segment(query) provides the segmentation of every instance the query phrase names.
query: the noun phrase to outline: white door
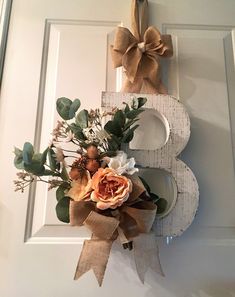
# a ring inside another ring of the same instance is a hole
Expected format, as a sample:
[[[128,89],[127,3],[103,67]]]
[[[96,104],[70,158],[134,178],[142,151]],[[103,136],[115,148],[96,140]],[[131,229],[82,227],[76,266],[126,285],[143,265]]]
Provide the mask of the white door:
[[[163,278],[151,272],[147,273],[145,285],[140,283],[135,270],[132,256],[117,245],[113,246],[102,289],[98,287],[97,282],[91,271],[77,281],[73,281],[73,275],[81,249],[83,240],[87,235],[86,231],[59,224],[55,216],[53,194],[48,195],[44,187],[22,194],[14,192],[12,180],[16,178],[13,163],[13,145],[21,147],[25,140],[31,141],[35,140],[36,144],[46,145],[50,130],[54,123],[54,104],[57,97],[64,96],[72,98],[80,98],[86,108],[100,106],[101,90],[117,90],[120,86],[120,73],[111,69],[107,49],[116,26],[121,23],[128,27],[130,23],[130,0],[49,0],[13,0],[12,10],[0,103],[0,160],[1,168],[0,193],[0,297],[58,297],[123,296],[150,297],[155,296],[168,297],[235,297],[235,210],[234,161],[235,137],[235,91],[234,86],[235,78],[234,57],[235,0],[220,1],[216,0],[160,0],[150,1],[150,23],[156,26],[163,32],[173,35],[174,57],[168,62],[168,85],[169,93],[177,97],[186,105],[192,120],[192,135],[189,143],[181,157],[193,170],[198,180],[200,188],[200,207],[195,220],[190,228],[181,237],[174,239],[168,246],[164,241],[160,247],[162,264],[167,277]]]

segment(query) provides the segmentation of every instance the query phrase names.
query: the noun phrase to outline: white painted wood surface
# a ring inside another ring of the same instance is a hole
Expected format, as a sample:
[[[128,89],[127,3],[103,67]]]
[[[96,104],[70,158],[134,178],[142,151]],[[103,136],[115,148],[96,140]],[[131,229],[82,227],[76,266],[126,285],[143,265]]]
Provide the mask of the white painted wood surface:
[[[130,23],[129,12],[131,0],[102,0],[98,1],[90,0],[40,0],[14,0],[0,103],[0,163],[3,171],[0,181],[0,296],[6,297],[31,296],[39,297],[90,296],[112,296],[128,295],[140,297],[162,296],[167,297],[218,297],[235,295],[234,275],[235,269],[235,223],[234,212],[235,204],[233,152],[235,115],[234,110],[234,18],[235,2],[231,0],[224,1],[214,0],[158,0],[150,1],[150,23],[156,25],[160,30],[173,35],[175,55],[169,62],[169,76],[168,83],[170,94],[182,100],[190,114],[192,135],[187,147],[179,157],[195,172],[200,188],[200,205],[198,215],[189,229],[180,237],[176,239],[168,246],[163,242],[160,247],[161,259],[166,278],[161,278],[152,273],[147,274],[145,287],[139,283],[135,270],[132,255],[117,246],[112,251],[103,288],[99,289],[92,273],[88,273],[78,282],[74,282],[72,278],[81,247],[80,242],[89,234],[78,228],[73,229],[55,223],[52,215],[46,216],[46,211],[53,202],[46,192],[40,197],[34,216],[39,216],[37,233],[29,233],[31,221],[26,221],[28,193],[21,195],[13,191],[12,181],[16,175],[12,163],[14,145],[22,146],[23,142],[34,138],[37,111],[41,111],[43,104],[38,98],[44,97],[40,90],[43,83],[44,71],[41,72],[41,59],[45,52],[44,30],[46,19],[66,22],[77,21],[122,23],[127,27]],[[101,97],[94,93],[88,103],[82,96],[84,90],[103,90],[105,84],[101,82],[99,87],[86,81],[78,87],[76,79],[83,69],[76,69],[68,73],[58,66],[56,76],[60,78],[60,84],[55,83],[56,91],[63,90],[63,95],[80,98],[83,102],[83,107],[99,106]],[[95,75],[104,66],[102,60],[97,58],[94,68]],[[48,124],[52,123],[53,111],[46,105]],[[74,57],[66,53],[62,58],[72,64]],[[25,225],[28,244],[24,243]],[[53,67],[48,75],[53,79]],[[40,130],[40,115],[36,131]],[[54,105],[54,96],[48,104]],[[112,80],[112,86],[117,86],[116,81]],[[71,39],[78,38],[75,32]],[[42,135],[43,142],[48,135]],[[41,136],[37,131],[36,138]]]
[[[145,168],[158,168],[164,170],[170,174],[176,183],[177,190],[175,204],[169,213],[162,219],[156,219],[154,230],[157,236],[179,236],[190,226],[195,216],[198,206],[199,195],[198,186],[195,176],[188,166],[177,157],[187,145],[190,134],[190,122],[188,114],[183,105],[176,99],[168,95],[156,95],[140,94],[148,100],[145,105],[146,111],[150,110],[154,110],[158,111],[165,123],[166,130],[168,130],[166,141],[162,146],[156,149],[148,150],[148,144],[152,141],[146,142],[143,136],[142,141],[146,143],[145,149],[140,149],[133,147],[126,147],[127,155],[135,158],[137,166]],[[139,94],[123,93],[103,92],[102,97],[102,108],[109,113],[114,107],[123,108],[123,102],[130,104],[133,98],[138,98]],[[146,134],[152,123],[146,118],[140,127],[136,130],[135,134],[138,134],[138,130],[144,129]],[[158,179],[157,173],[152,179]],[[155,137],[158,137],[157,132]]]

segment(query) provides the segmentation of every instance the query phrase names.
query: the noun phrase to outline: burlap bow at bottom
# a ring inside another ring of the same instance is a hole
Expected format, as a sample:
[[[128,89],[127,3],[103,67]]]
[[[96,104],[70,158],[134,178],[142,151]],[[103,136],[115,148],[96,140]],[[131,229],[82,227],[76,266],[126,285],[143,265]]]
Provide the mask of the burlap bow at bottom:
[[[111,248],[114,241],[119,238],[123,245],[133,239],[134,257],[139,278],[144,283],[145,274],[149,267],[159,274],[163,275],[159,257],[159,253],[158,248],[154,234],[150,232],[156,213],[156,206],[151,202],[138,199],[130,206],[124,205],[115,210],[103,211],[99,214],[94,202],[88,201],[70,201],[70,224],[74,226],[80,226],[84,225],[92,231],[92,238],[89,240],[85,240],[78,264],[76,270],[74,279],[77,279],[87,272],[92,269],[101,287],[104,276]],[[132,197],[137,193],[135,183]]]

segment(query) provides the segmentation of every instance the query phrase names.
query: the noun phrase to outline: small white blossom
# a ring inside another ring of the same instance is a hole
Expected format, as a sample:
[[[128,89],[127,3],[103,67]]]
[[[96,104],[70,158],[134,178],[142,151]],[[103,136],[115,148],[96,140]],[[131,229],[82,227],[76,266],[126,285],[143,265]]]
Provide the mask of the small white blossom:
[[[138,168],[135,167],[135,160],[133,157],[129,159],[127,159],[127,155],[126,153],[122,151],[118,151],[117,155],[109,160],[108,167],[114,169],[117,173],[117,174],[121,175],[126,173],[127,174],[132,175],[136,172],[138,172]]]

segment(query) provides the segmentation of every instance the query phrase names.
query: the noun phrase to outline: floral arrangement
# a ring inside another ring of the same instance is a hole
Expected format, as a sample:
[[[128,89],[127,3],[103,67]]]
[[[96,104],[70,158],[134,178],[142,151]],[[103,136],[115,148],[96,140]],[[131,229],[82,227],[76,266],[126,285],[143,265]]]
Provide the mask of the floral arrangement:
[[[132,99],[131,103],[123,103],[123,109],[114,108],[109,112],[102,112],[98,109],[89,111],[85,109],[79,111],[81,103],[79,99],[71,100],[65,97],[57,99],[56,106],[57,111],[61,118],[52,132],[52,138],[49,145],[42,153],[36,152],[32,144],[28,142],[24,144],[23,149],[15,148],[15,156],[14,163],[16,168],[20,170],[17,174],[18,179],[14,181],[16,191],[24,192],[25,188],[36,182],[48,183],[48,190],[56,189],[56,213],[59,220],[65,223],[69,223],[73,226],[80,226],[84,225],[92,231],[92,239],[85,242],[74,278],[78,278],[92,267],[101,286],[112,242],[119,238],[124,248],[133,249],[133,241],[142,234],[149,234],[157,212],[164,212],[166,205],[166,200],[153,193],[145,180],[138,175],[138,170],[133,157],[128,158],[123,149],[134,138],[134,132],[138,127],[138,117],[143,111],[147,99],[141,97]],[[140,259],[136,259],[137,272],[143,282],[145,271],[141,272],[139,263]],[[138,251],[138,243],[135,250]],[[145,254],[149,252],[145,250]]]

